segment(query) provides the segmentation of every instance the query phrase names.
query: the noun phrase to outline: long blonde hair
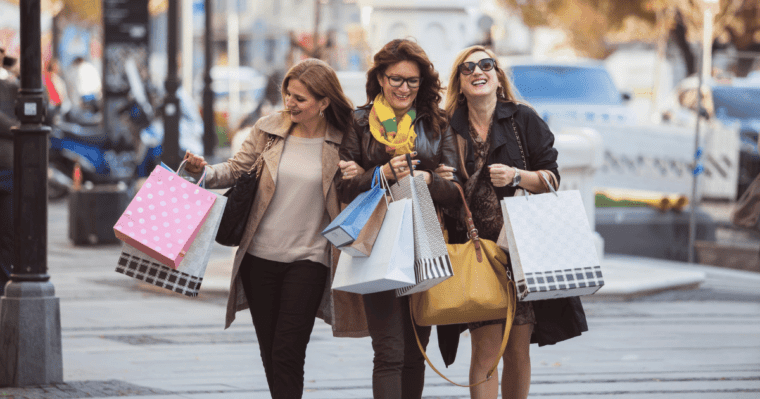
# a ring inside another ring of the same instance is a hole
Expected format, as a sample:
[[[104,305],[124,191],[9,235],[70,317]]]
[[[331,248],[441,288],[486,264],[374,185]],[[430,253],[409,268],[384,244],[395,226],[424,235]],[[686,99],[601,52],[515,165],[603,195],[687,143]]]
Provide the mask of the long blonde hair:
[[[450,118],[458,108],[467,105],[467,101],[464,95],[460,95],[461,87],[461,83],[459,67],[470,55],[476,52],[484,52],[496,61],[494,69],[501,87],[497,92],[497,100],[503,102],[525,103],[519,99],[513,86],[507,76],[506,72],[498,65],[498,61],[495,54],[490,50],[480,45],[475,45],[462,50],[455,59],[451,72],[445,100],[445,111]]]

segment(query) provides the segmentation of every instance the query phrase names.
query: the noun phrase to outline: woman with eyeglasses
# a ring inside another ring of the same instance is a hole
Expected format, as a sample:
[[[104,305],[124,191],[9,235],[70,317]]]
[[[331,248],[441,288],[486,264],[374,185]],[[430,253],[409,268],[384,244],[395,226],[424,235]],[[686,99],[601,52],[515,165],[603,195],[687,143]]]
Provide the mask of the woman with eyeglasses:
[[[411,174],[424,176],[434,203],[453,207],[462,200],[454,183],[437,175],[434,170],[441,165],[455,166],[457,162],[456,139],[453,132],[446,129],[446,116],[439,106],[441,100],[439,75],[424,51],[417,43],[407,40],[393,40],[385,45],[374,57],[374,63],[367,73],[366,91],[368,103],[353,112],[353,130],[346,133],[340,148],[341,168],[345,174],[338,188],[342,202],[349,203],[360,193],[370,189],[374,170],[378,165],[390,184]],[[396,297],[395,290],[362,295],[369,332],[374,350],[373,395],[375,399],[418,399],[422,395],[425,369],[424,358],[417,345],[409,311],[408,297]],[[430,327],[417,327],[422,345],[426,347],[430,334]],[[413,155],[412,171],[407,164],[406,153]]]
[[[501,198],[513,196],[518,188],[534,193],[549,192],[549,185],[541,181],[538,171],[544,171],[555,188],[559,185],[557,151],[553,146],[555,137],[547,125],[531,107],[518,100],[504,70],[500,68],[492,52],[481,46],[474,46],[464,50],[457,56],[450,78],[445,104],[446,111],[450,118],[450,129],[456,136],[460,162],[457,166],[474,222],[480,237],[496,242],[504,224],[500,202]],[[515,317],[503,359],[502,398],[528,398],[531,370],[529,344],[537,343],[541,346],[551,344],[577,336],[588,329],[580,299],[576,297],[540,301],[518,302]],[[501,319],[467,324],[471,334],[472,352],[470,374],[470,384],[483,380],[499,353],[506,321]],[[467,242],[464,220],[458,209],[447,209],[449,215],[457,215],[447,223],[450,243]],[[479,399],[496,399],[499,388],[498,379],[494,378],[470,389],[471,397]],[[444,359],[453,359],[458,341],[457,333],[453,342],[443,343]],[[441,166],[435,171],[444,178],[453,178],[454,168],[450,166]]]

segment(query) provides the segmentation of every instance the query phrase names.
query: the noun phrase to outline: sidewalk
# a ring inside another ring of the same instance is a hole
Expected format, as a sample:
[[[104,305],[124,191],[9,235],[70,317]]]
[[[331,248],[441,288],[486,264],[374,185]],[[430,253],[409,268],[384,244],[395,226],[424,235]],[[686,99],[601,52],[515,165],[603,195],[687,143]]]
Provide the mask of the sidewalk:
[[[155,287],[114,272],[119,246],[73,247],[67,239],[67,203],[51,203],[49,211],[49,272],[60,302],[65,383],[49,387],[0,388],[0,398],[60,399],[65,398],[219,399],[269,398],[268,390],[249,313],[240,311],[232,328],[223,331],[226,297],[233,250],[216,245],[199,298],[189,298]],[[760,392],[760,274],[642,258],[607,255],[603,264],[606,286],[596,295],[583,298],[590,330],[574,340],[541,348],[532,345],[532,397],[615,398],[757,398]],[[371,398],[372,350],[369,339],[333,338],[329,325],[317,320],[307,354],[304,399]],[[470,353],[469,334],[463,333],[456,362],[450,368],[443,368],[434,331],[427,351],[433,362],[449,377],[461,383],[467,381]],[[451,386],[427,367],[424,398],[469,398],[468,389]]]

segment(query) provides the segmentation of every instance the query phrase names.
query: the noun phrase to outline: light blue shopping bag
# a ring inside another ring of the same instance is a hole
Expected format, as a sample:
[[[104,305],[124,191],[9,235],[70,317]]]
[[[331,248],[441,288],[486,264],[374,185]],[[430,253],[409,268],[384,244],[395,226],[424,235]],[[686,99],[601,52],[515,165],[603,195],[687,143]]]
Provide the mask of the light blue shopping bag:
[[[337,247],[349,245],[354,242],[376,208],[385,195],[385,190],[381,184],[380,167],[377,167],[373,174],[372,184],[371,189],[358,195],[327,227],[322,231],[322,235],[326,237],[331,243]]]

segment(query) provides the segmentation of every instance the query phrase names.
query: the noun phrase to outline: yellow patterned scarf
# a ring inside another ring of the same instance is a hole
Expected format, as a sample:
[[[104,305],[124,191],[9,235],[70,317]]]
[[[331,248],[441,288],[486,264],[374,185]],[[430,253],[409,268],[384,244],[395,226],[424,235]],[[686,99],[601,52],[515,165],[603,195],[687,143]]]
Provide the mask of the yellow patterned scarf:
[[[375,97],[369,118],[370,131],[375,139],[386,146],[386,151],[394,156],[410,153],[414,151],[414,146],[416,135],[414,129],[413,122],[416,117],[416,110],[412,107],[398,122],[392,108],[381,93]]]

